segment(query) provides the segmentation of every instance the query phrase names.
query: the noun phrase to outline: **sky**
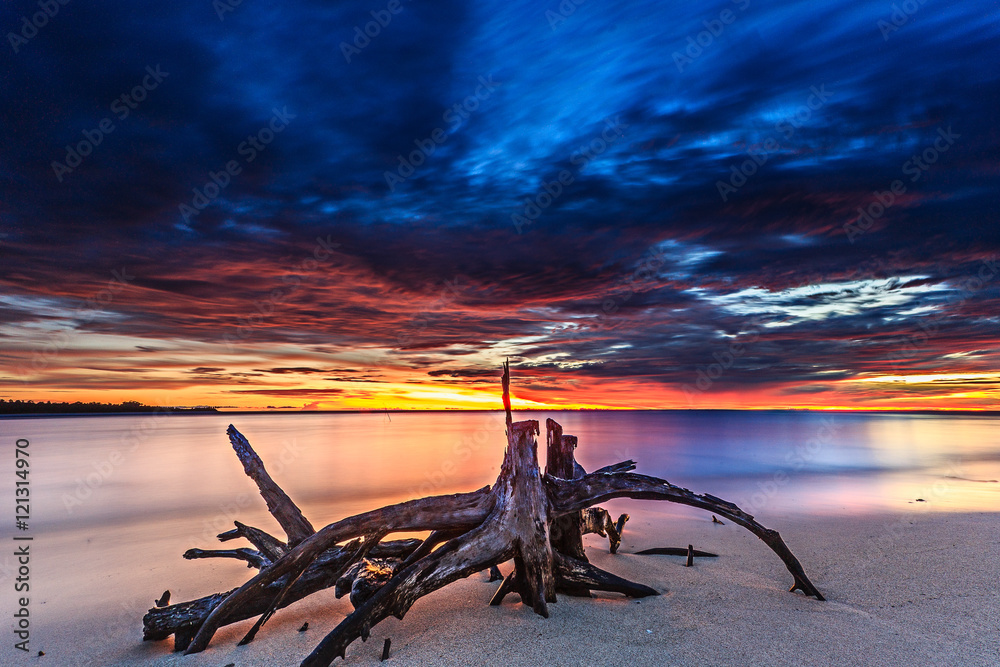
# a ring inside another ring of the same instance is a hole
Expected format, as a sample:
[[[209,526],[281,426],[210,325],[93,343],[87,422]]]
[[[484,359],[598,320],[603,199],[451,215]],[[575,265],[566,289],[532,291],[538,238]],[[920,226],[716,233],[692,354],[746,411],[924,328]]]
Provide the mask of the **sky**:
[[[500,363],[511,359],[515,408],[651,408],[996,409],[1000,406],[1000,132],[1000,12],[996,1],[792,2],[407,1],[173,2],[5,2],[0,10],[0,183],[0,398],[314,410],[498,408]]]

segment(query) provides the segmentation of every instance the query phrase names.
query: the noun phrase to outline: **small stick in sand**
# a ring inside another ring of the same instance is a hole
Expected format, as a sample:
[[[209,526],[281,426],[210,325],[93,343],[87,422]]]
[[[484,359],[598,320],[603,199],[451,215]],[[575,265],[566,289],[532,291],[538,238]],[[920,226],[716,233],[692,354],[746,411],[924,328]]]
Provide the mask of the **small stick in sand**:
[[[676,547],[662,547],[647,549],[635,552],[638,555],[665,555],[686,556],[688,553],[688,549]],[[718,555],[713,553],[697,550],[693,550],[693,557],[718,557]]]
[[[380,661],[384,661],[388,659],[390,651],[391,640],[390,638],[386,638],[381,656]]]
[[[694,556],[694,552],[693,545],[688,545],[686,564],[685,562],[685,567],[691,567],[693,564]]]

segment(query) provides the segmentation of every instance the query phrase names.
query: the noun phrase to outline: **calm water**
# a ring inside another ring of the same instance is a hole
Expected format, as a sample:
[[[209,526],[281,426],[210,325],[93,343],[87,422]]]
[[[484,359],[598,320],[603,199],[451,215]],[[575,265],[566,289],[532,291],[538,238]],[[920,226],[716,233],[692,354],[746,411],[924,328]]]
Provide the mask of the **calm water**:
[[[248,437],[273,476],[316,523],[411,497],[476,489],[495,480],[506,439],[496,413],[447,413],[349,414],[172,415],[41,418],[0,420],[4,451],[11,452],[14,438],[29,438],[32,463],[33,527],[46,530],[128,521],[150,521],[159,516],[212,517],[232,511],[252,512],[261,502],[230,448],[225,428],[232,422]],[[552,417],[580,439],[576,457],[588,471],[630,457],[638,462],[638,470],[699,491],[707,491],[759,511],[817,513],[887,509],[923,496],[937,509],[1000,509],[1000,485],[978,480],[1000,480],[1000,421],[997,417],[745,412],[555,412],[515,415],[515,419]],[[2,466],[11,467],[13,456],[7,455]]]
[[[179,555],[190,547],[219,548],[213,537],[238,519],[282,535],[231,450],[225,430],[231,421],[248,437],[272,474],[318,528],[344,516],[412,497],[477,489],[494,481],[506,442],[497,413],[454,413],[316,414],[104,416],[0,420],[5,495],[13,496],[14,439],[28,438],[31,452],[31,532],[34,537],[38,641],[61,626],[101,622],[90,647],[97,656],[106,640],[138,637],[138,620],[154,597],[170,586],[179,601],[241,584],[249,574],[240,563],[217,560],[186,562]],[[880,512],[919,507],[931,511],[1000,511],[1000,473],[1000,418],[985,416],[953,416],[731,412],[556,412],[515,415],[515,419],[553,417],[580,440],[576,458],[588,471],[631,457],[641,472],[734,501],[769,526],[788,516]],[[643,510],[705,514],[673,504],[626,502],[634,517]],[[0,555],[0,586],[8,590],[13,560]],[[5,541],[13,530],[11,516],[2,529]],[[6,614],[11,594],[1,600]]]

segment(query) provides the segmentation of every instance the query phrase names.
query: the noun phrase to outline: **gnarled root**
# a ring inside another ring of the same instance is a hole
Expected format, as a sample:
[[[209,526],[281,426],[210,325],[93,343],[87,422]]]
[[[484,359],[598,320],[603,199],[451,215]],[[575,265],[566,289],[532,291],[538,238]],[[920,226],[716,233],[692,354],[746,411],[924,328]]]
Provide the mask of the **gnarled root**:
[[[504,365],[503,400],[507,415],[508,445],[496,484],[470,493],[421,498],[342,519],[317,531],[268,474],[247,440],[231,425],[228,434],[248,476],[256,482],[272,514],[287,534],[287,542],[237,521],[235,529],[219,536],[224,541],[243,537],[255,547],[226,550],[188,550],[186,558],[228,557],[242,560],[261,571],[239,589],[175,605],[152,608],[143,619],[145,639],[157,640],[175,634],[175,649],[193,653],[206,649],[218,627],[255,616],[261,617],[243,640],[249,641],[275,611],[318,590],[335,586],[338,598],[349,591],[355,608],[302,663],[303,667],[326,667],[357,638],[367,639],[373,626],[390,615],[402,618],[417,599],[456,580],[487,569],[496,575],[497,565],[513,558],[515,568],[504,578],[490,604],[500,604],[509,593],[515,593],[539,615],[546,616],[557,591],[584,596],[595,590],[617,592],[633,598],[659,594],[655,589],[623,579],[587,563],[581,535],[592,532],[608,537],[612,554],[618,549],[627,513],[613,523],[607,511],[593,506],[616,497],[665,500],[702,508],[726,518],[754,533],[782,559],[794,579],[792,589],[823,600],[777,532],[767,529],[735,505],[708,494],[699,495],[658,478],[632,473],[636,464],[629,460],[586,474],[572,456],[577,441],[552,420],[546,421],[547,465],[544,476],[540,471],[537,456],[538,421],[511,421],[508,367]],[[425,540],[381,541],[387,534],[406,531],[431,531]]]

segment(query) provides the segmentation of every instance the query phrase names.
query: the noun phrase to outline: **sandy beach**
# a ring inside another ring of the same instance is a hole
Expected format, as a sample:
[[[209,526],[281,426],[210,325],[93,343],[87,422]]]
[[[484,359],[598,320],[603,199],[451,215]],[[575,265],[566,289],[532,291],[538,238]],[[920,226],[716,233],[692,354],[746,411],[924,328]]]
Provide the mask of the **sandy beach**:
[[[1000,0],[619,2],[347,0],[324,2],[5,0],[0,173],[0,508],[0,667],[753,667],[1000,667]]]
[[[648,502],[614,501],[605,506],[632,514],[620,553],[612,556],[599,536],[586,536],[589,557],[596,565],[658,589],[663,595],[636,601],[607,593],[588,600],[561,596],[546,620],[511,598],[498,609],[487,604],[496,586],[480,573],[419,600],[403,620],[388,619],[374,628],[368,643],[356,642],[349,648],[346,665],[376,665],[385,637],[392,640],[390,664],[399,665],[805,665],[987,665],[1000,663],[1000,594],[1000,513],[945,513],[923,504],[910,504],[893,514],[810,518],[757,516],[766,525],[778,529],[827,599],[823,603],[786,590],[792,580],[780,562],[755,536],[732,524],[715,525],[707,514]],[[175,602],[240,583],[251,573],[233,563],[183,562],[178,555],[174,567],[143,568],[138,561],[129,565],[118,586],[110,575],[100,611],[81,615],[66,591],[46,591],[37,602],[30,660],[37,665],[179,665],[196,667],[295,665],[352,609],[347,599],[335,600],[331,589],[278,612],[250,646],[236,647],[250,620],[221,630],[206,653],[188,657],[172,654],[172,641],[141,643],[141,608],[160,592],[152,581],[173,588]],[[634,551],[655,546],[687,546],[719,553],[719,559],[698,559],[687,569],[679,557],[634,555]],[[29,656],[11,651],[7,641],[5,664],[27,664]],[[54,556],[40,552],[38,570],[43,573]],[[93,608],[94,600],[80,598],[79,605]],[[297,631],[308,620],[309,631]]]

